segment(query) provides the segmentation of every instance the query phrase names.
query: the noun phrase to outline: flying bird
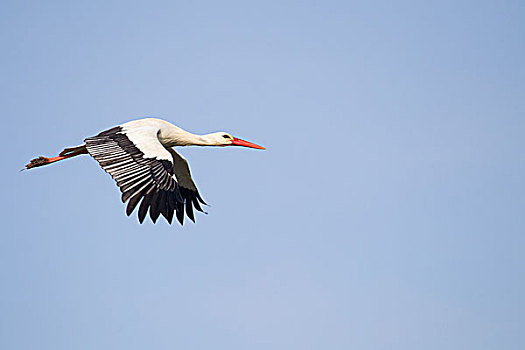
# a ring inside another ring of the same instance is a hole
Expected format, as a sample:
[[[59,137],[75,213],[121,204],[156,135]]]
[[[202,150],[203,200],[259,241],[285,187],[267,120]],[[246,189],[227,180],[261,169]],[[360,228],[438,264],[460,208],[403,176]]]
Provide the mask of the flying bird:
[[[125,213],[129,216],[139,204],[138,215],[139,222],[143,223],[148,212],[154,224],[161,214],[171,224],[174,214],[182,226],[185,215],[195,223],[194,208],[198,211],[203,212],[201,204],[205,204],[191,176],[188,164],[185,158],[175,151],[172,147],[179,146],[240,146],[265,150],[262,146],[237,138],[225,132],[219,132],[203,135],[192,134],[164,120],[153,118],[146,118],[128,122],[101,132],[96,136],[85,138],[84,144],[74,147],[66,148],[56,157],[49,158],[41,156],[30,161],[24,168],[29,169],[49,164],[80,155],[88,154],[94,158],[105,171],[111,175],[122,193],[122,203],[128,202]]]

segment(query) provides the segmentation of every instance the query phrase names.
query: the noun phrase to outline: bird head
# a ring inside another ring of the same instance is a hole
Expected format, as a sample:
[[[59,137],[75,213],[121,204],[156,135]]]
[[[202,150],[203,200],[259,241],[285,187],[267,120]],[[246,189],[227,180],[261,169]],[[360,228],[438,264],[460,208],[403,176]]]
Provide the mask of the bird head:
[[[265,148],[261,146],[241,139],[234,137],[230,134],[225,132],[218,132],[210,134],[216,146],[238,146],[247,147],[251,148],[264,150]]]

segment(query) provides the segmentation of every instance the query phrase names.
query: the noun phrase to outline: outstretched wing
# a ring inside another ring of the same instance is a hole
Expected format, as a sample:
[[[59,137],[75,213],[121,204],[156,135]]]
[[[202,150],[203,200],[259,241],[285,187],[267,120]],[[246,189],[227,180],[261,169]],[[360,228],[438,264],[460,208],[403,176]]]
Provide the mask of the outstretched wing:
[[[138,212],[139,223],[143,222],[148,211],[153,222],[162,214],[170,224],[176,210],[179,223],[183,224],[184,208],[190,213],[183,194],[185,190],[179,186],[173,169],[178,166],[171,153],[160,142],[157,136],[158,129],[153,127],[138,127],[129,130],[119,126],[102,132],[96,136],[85,139],[87,151],[97,160],[101,167],[113,177],[122,193],[122,202],[128,201],[126,212],[129,217],[140,201]],[[193,211],[187,216],[194,221]],[[195,209],[202,211],[198,204]]]
[[[174,163],[174,173],[178,183],[180,192],[185,204],[186,214],[191,220],[195,222],[193,211],[193,207],[202,212],[203,211],[199,203],[206,204],[200,195],[191,175],[188,164],[185,158],[173,149],[171,148],[167,150],[171,153]],[[177,208],[177,217],[180,222],[182,222],[184,215],[184,207],[181,203],[179,208]]]

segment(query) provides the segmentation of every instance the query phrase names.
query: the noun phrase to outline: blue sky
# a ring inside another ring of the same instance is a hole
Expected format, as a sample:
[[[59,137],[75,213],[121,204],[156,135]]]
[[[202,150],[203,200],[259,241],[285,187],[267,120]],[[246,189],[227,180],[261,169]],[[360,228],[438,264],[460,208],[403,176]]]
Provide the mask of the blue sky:
[[[0,349],[523,349],[525,345],[525,254],[525,157],[525,4],[521,1],[263,1],[147,1],[7,1],[0,15],[2,136],[4,197],[1,207],[3,225],[0,248]],[[197,134],[222,130],[268,147],[264,152],[235,148],[183,148],[198,186],[208,204],[209,215],[198,215],[196,225],[138,224],[136,217],[127,217],[114,181],[87,155],[28,172],[17,172],[34,155],[52,155],[110,127],[140,117],[160,117]]]

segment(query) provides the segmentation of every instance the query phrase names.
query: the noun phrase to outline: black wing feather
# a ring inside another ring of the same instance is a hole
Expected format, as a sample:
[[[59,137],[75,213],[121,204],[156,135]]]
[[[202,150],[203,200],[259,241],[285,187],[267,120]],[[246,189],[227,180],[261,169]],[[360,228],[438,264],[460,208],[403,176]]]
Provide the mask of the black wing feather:
[[[126,207],[126,215],[131,215],[135,208],[139,205],[138,214],[139,223],[143,223],[148,212],[152,221],[155,223],[161,214],[171,224],[175,212],[179,222],[183,225],[185,209],[187,216],[195,222],[193,207],[197,210],[203,212],[198,202],[205,204],[195,187],[189,189],[178,185],[174,169],[174,163],[170,160],[145,157],[143,152],[127,137],[122,127],[115,127],[85,140],[87,149],[90,155],[96,159],[104,170],[110,174],[115,180],[122,193],[122,202],[129,201]],[[184,159],[182,166],[188,166]],[[173,161],[181,162],[178,157]],[[163,147],[159,142],[159,147]]]
[[[150,203],[150,212],[149,210],[150,217],[154,224],[157,220],[160,214],[159,207],[159,198],[162,191],[154,191]]]
[[[139,222],[142,224],[148,211],[148,209],[150,204],[151,194],[148,194],[144,196],[140,205],[138,214]]]
[[[187,199],[186,204],[186,214],[190,220],[192,220],[194,223],[195,221],[193,209],[192,201],[189,199]]]
[[[176,216],[180,224],[183,225],[184,223],[184,203],[178,202],[177,201],[176,210]]]

